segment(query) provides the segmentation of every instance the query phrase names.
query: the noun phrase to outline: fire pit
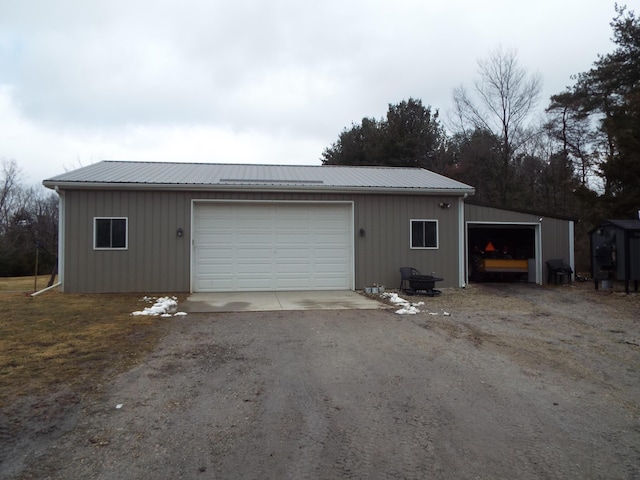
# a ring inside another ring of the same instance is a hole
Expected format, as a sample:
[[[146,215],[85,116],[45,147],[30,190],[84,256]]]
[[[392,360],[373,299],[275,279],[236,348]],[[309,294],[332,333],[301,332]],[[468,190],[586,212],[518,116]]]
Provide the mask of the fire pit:
[[[436,277],[427,275],[412,275],[409,279],[409,287],[411,288],[405,290],[405,293],[410,294],[410,295],[423,293],[428,296],[432,297],[441,294],[441,291],[434,288],[436,283],[434,282],[443,281],[443,278]]]

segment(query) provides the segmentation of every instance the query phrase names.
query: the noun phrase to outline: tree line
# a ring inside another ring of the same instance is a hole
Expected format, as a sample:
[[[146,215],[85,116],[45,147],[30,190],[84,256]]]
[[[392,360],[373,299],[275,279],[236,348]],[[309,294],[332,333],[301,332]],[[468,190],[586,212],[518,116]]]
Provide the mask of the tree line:
[[[587,231],[604,218],[636,218],[640,209],[640,20],[623,6],[615,5],[616,14],[611,23],[615,51],[598,56],[591,69],[573,77],[575,83],[564,91],[552,96],[542,119],[536,116],[542,81],[539,75],[531,73],[519,63],[516,51],[499,48],[478,63],[478,76],[471,88],[461,86],[453,90],[453,108],[445,122],[441,120],[439,111],[413,97],[389,107],[385,119],[366,118],[341,132],[337,141],[323,151],[321,158],[322,164],[345,165],[373,165],[422,167],[474,186],[476,190],[475,200],[501,207],[531,210],[576,218],[576,257],[580,268],[589,267]]]
[[[51,274],[52,280],[57,266],[58,208],[58,199],[55,193],[47,191],[41,186],[27,186],[22,182],[21,173],[16,161],[3,159],[0,166],[0,277],[13,276],[22,276],[38,274]]]

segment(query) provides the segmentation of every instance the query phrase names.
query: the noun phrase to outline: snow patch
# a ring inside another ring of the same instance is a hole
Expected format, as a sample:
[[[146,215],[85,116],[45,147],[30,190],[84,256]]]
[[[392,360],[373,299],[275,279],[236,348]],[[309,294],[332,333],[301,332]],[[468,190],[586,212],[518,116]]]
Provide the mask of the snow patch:
[[[143,308],[143,310],[130,313],[136,316],[141,315],[166,317],[188,315],[184,312],[177,312],[178,306],[177,297],[162,297],[157,299],[153,297],[144,296],[141,300],[148,303],[155,302],[152,306]]]
[[[420,312],[420,310],[415,307],[410,305],[411,306],[404,307],[400,309],[395,312],[397,314],[416,314]]]
[[[405,299],[404,299],[395,293],[384,293],[380,295],[387,299],[392,303],[402,307],[394,313],[402,315],[409,314],[411,315],[415,314],[420,313],[420,310],[416,307],[424,305],[424,302],[412,303]]]
[[[417,308],[426,304],[422,301],[415,303],[411,303],[407,300],[401,297],[396,293],[389,293],[391,292],[381,294],[381,297],[385,298],[394,304],[401,308],[394,313],[404,315],[406,314],[413,315],[421,312],[421,310]],[[445,316],[452,316],[449,312],[444,311],[441,313]],[[426,312],[430,315],[436,316],[440,313],[434,312]]]

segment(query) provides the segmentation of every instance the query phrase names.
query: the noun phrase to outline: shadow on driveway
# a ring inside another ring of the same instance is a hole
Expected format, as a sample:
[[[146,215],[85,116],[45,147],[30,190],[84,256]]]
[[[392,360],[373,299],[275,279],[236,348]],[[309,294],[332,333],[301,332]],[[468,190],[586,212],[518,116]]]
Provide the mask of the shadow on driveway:
[[[390,308],[387,305],[354,291],[300,291],[274,292],[239,292],[217,293],[193,293],[180,305],[180,309],[189,313],[229,312],[290,310],[294,311],[307,310],[373,310]]]

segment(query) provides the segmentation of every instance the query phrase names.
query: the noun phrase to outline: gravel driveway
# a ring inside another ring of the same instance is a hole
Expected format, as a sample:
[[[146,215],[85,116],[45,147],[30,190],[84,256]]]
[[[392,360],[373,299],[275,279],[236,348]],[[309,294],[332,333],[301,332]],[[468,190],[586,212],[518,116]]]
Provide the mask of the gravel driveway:
[[[86,403],[55,442],[40,451],[25,449],[21,478],[146,479],[283,479],[376,478],[441,479],[640,478],[640,333],[638,296],[595,292],[585,285],[549,288],[528,285],[478,286],[462,290],[447,290],[441,297],[425,299],[427,310],[415,316],[399,316],[390,311],[312,311],[192,315],[174,320],[163,342],[145,362],[104,388],[104,395]]]

